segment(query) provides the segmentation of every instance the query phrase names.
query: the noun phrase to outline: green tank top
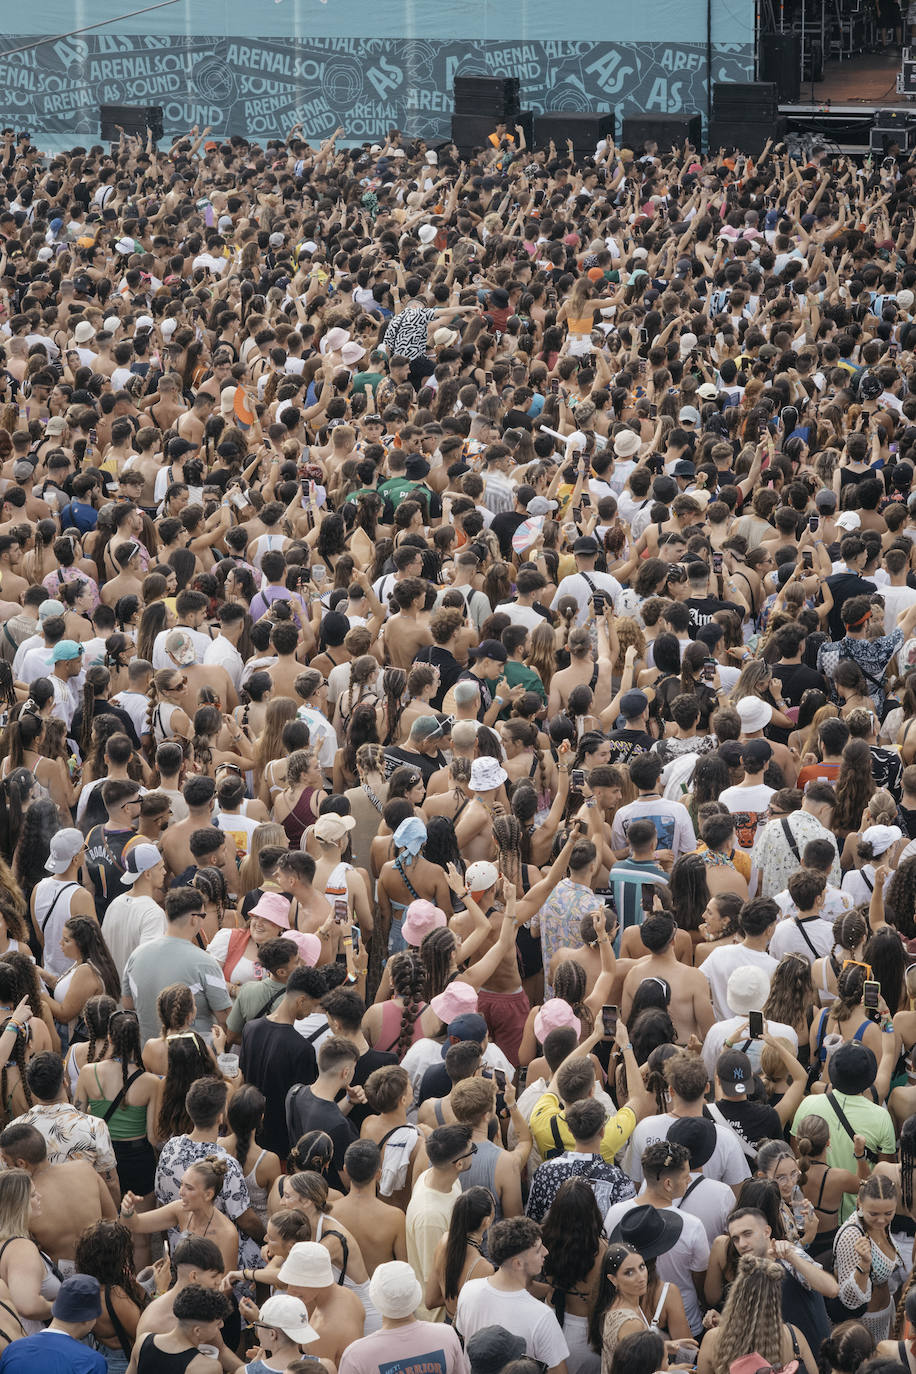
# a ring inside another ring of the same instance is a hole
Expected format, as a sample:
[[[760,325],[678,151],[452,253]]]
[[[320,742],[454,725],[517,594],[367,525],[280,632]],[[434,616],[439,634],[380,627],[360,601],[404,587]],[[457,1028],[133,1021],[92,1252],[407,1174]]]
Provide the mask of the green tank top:
[[[122,1102],[108,1120],[109,1131],[112,1140],[132,1140],[146,1137],[147,1109],[146,1105],[132,1106]],[[111,1104],[111,1100],[101,1096],[96,1099],[89,1099],[88,1104],[89,1114],[99,1118],[103,1118]],[[102,1090],[94,1065],[93,1071],[100,1094]]]

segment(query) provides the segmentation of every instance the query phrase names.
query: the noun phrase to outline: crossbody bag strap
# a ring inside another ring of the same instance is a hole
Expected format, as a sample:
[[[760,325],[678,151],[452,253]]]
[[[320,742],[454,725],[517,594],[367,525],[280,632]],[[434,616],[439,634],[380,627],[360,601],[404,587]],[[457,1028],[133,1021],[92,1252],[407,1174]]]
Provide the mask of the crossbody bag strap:
[[[781,818],[781,825],[787,842],[796,861],[801,865],[801,858],[798,846],[790,826],[786,818]]]
[[[831,1106],[840,1124],[849,1137],[850,1141],[854,1142],[855,1132],[833,1091],[827,1091],[826,1100]],[[866,1144],[865,1149],[866,1157],[872,1165],[878,1163],[878,1154]]]
[[[811,952],[815,958],[819,957],[818,952],[804,928],[804,921],[796,916],[795,921],[797,929]]]
[[[748,1160],[756,1166],[757,1156],[757,1151],[746,1141],[742,1137],[725,1117],[715,1103],[707,1102],[706,1108],[715,1123],[725,1128],[738,1144]]]
[[[139,1068],[130,1075],[126,1083],[125,1082],[117,1095],[110,1103],[102,1118],[107,1125],[111,1119],[121,1104],[129,1089],[133,1084],[145,1071],[143,1068]]]
[[[133,1344],[127,1331],[116,1312],[111,1298],[110,1285],[105,1285],[104,1292],[106,1308],[108,1315],[125,1357],[129,1359],[133,1348]]]
[[[415,900],[421,900],[420,896],[409,880],[402,864],[400,856],[395,858],[395,865],[408,891]]]
[[[42,919],[40,928],[43,936],[57,903],[66,890],[80,886],[75,881],[67,884],[62,885],[58,892],[55,896],[44,918]]]
[[[676,1200],[674,1204],[678,1209],[682,1208],[687,1199],[691,1194],[704,1180],[704,1176],[701,1174],[690,1183],[687,1189],[680,1199]]]

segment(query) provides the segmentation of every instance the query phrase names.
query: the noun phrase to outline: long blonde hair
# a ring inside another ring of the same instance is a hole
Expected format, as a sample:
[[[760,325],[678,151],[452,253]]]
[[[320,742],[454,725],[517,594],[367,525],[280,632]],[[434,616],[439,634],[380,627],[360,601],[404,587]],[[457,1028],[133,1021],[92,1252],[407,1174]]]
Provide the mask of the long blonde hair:
[[[730,1289],[718,1328],[718,1337],[715,1348],[714,1374],[728,1374],[732,1362],[750,1353],[758,1353],[764,1362],[778,1368],[782,1366],[783,1322],[781,1301],[783,1274],[782,1266],[774,1260],[745,1254],[739,1260],[737,1276]]]
[[[285,725],[296,717],[297,708],[296,703],[291,697],[279,696],[271,699],[266,706],[263,729],[256,742],[256,772],[261,773],[268,763],[283,756],[282,732]]]
[[[260,851],[268,846],[288,847],[288,840],[282,825],[274,822],[265,822],[257,826],[252,834],[249,851],[239,868],[239,891],[249,892],[261,887],[264,877],[259,860]]]
[[[29,1216],[31,1189],[31,1177],[24,1169],[12,1168],[0,1173],[0,1242],[16,1237],[26,1237],[29,1233]]]

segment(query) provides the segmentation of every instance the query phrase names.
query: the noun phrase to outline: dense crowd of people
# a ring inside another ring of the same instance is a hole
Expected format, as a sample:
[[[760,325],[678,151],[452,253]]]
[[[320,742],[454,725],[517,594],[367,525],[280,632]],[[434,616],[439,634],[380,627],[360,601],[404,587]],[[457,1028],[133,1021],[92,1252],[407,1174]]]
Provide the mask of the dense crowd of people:
[[[759,157],[601,144],[585,159],[500,126],[472,159],[391,133],[383,145],[251,143],[195,129],[167,149],[135,139],[43,158],[24,133],[0,141],[0,1374],[649,1374],[669,1368],[719,1374],[916,1374],[916,1060],[916,163],[816,157],[805,166],[769,144]]]

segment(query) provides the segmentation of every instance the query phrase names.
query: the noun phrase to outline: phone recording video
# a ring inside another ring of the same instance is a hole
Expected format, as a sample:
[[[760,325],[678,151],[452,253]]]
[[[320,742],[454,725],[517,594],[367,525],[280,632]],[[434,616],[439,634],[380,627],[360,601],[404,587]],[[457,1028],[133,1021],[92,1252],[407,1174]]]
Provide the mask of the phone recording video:
[[[602,1017],[603,1033],[605,1038],[612,1039],[616,1033],[619,1011],[617,1005],[609,1004],[602,1005]]]

